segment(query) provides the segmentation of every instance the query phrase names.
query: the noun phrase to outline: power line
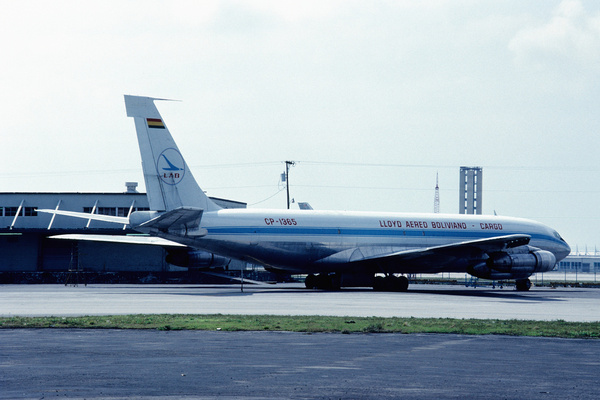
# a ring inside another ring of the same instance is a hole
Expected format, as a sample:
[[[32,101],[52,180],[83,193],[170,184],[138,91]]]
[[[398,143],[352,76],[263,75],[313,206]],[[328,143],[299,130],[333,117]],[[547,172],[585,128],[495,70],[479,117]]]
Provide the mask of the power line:
[[[93,170],[84,170],[80,169],[72,170],[45,171],[15,172],[3,177],[5,179],[31,177],[83,175],[92,174],[136,173],[140,172],[139,168],[127,168],[129,169]],[[296,164],[336,166],[363,167],[402,168],[457,169],[461,166],[455,165],[413,164],[374,163],[337,162],[328,161],[295,161]],[[485,170],[505,170],[524,171],[528,170],[541,171],[558,171],[581,172],[600,172],[600,167],[571,166],[559,165],[553,166],[495,165],[484,165]],[[190,168],[198,169],[211,168],[237,168],[258,167],[280,165],[282,161],[266,161],[262,162],[227,163],[221,164],[199,164],[191,165]]]
[[[299,163],[310,165],[332,165],[343,166],[366,167],[383,167],[388,168],[392,167],[401,168],[427,168],[450,169],[456,169],[460,168],[460,165],[445,165],[423,164],[405,164],[383,163],[365,163],[345,162],[323,161],[296,161]],[[553,171],[572,171],[595,172],[600,171],[600,167],[570,166],[559,165],[553,166],[536,166],[514,165],[482,165],[486,169],[511,170],[530,170]]]
[[[254,203],[250,204],[247,205],[249,206],[253,206],[264,202],[274,197],[286,188],[284,187],[285,188],[280,188],[277,192],[270,196],[264,199]]]

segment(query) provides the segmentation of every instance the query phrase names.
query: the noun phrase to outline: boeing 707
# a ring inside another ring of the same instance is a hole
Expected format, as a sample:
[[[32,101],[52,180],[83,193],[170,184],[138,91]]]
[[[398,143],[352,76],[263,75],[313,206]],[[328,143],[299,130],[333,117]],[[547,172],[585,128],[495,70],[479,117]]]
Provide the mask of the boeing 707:
[[[407,291],[409,283],[406,274],[453,272],[467,273],[479,278],[495,280],[515,280],[517,290],[529,290],[531,283],[529,278],[532,274],[549,271],[570,252],[569,246],[556,230],[532,220],[499,216],[363,212],[310,210],[223,209],[209,198],[198,185],[155,104],[156,98],[125,95],[126,115],[134,119],[150,211],[137,211],[126,217],[120,217],[56,210],[38,210],[51,213],[125,224],[152,237],[95,239],[161,245],[170,248],[170,261],[191,267],[224,266],[231,258],[260,265],[271,271],[293,274],[306,274],[306,288],[337,289],[341,287],[372,287],[377,290]]]

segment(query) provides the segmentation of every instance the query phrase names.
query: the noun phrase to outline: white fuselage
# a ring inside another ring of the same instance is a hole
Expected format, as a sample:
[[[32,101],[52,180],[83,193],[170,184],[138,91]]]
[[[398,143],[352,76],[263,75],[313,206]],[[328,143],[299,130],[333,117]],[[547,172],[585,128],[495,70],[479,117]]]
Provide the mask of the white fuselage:
[[[532,220],[496,216],[432,214],[358,212],[328,211],[224,209],[203,214],[201,227],[209,232],[201,238],[190,238],[168,234],[162,236],[197,248],[291,272],[308,273],[325,269],[324,262],[314,263],[347,249],[360,248],[363,253],[387,253],[426,248],[514,234],[525,234],[531,236],[530,245],[553,253],[557,261],[565,257],[570,251],[568,246],[553,229]],[[337,260],[330,265],[333,272],[344,265]],[[424,268],[419,272],[440,272],[430,268]],[[456,271],[463,271],[465,267],[459,266]]]

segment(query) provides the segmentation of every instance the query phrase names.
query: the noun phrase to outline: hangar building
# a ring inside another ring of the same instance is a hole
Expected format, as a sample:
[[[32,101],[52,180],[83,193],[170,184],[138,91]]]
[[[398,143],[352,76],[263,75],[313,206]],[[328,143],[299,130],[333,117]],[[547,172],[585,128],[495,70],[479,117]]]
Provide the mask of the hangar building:
[[[0,193],[0,276],[12,273],[43,272],[53,273],[74,270],[98,272],[164,272],[185,270],[167,263],[165,259],[167,252],[164,248],[157,246],[49,239],[49,236],[64,234],[99,234],[116,235],[131,234],[136,232],[123,226],[95,220],[88,220],[44,213],[37,213],[36,209],[55,209],[120,216],[127,216],[131,211],[148,210],[148,201],[145,193],[138,193],[135,189],[135,185],[128,185],[128,192],[120,193]],[[224,208],[246,208],[245,203],[213,198],[211,199]],[[245,264],[238,262],[232,262],[229,268],[245,268]]]

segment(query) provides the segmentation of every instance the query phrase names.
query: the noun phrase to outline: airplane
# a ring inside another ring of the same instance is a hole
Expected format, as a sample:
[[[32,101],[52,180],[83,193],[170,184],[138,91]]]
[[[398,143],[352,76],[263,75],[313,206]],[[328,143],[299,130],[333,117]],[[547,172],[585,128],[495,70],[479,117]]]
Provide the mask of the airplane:
[[[298,202],[299,209],[304,210],[313,210],[313,207],[307,202]]]
[[[343,287],[371,287],[376,290],[406,291],[409,285],[408,274],[451,272],[467,273],[478,278],[494,280],[516,280],[516,290],[527,291],[531,286],[530,276],[535,273],[550,271],[570,253],[570,247],[557,231],[541,223],[526,219],[489,215],[360,212],[350,211],[251,209],[224,209],[211,200],[198,185],[155,104],[158,98],[124,95],[127,116],[133,118],[138,140],[150,211],[137,211],[126,217],[100,215],[61,210],[37,210],[43,212],[124,224],[148,236],[117,236],[89,239],[158,245],[169,248],[167,261],[183,266],[204,268],[227,265],[231,258],[263,266],[270,271],[292,274],[306,274],[305,287],[312,289],[339,289]],[[81,235],[70,235],[70,238],[82,239]]]

